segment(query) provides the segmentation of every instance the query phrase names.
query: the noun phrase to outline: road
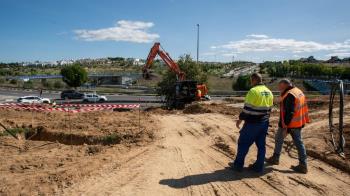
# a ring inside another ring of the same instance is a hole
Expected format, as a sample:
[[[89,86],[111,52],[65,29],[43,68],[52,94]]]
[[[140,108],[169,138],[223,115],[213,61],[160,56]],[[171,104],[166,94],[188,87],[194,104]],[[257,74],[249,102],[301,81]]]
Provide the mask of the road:
[[[159,102],[161,101],[160,97],[154,96],[150,96],[140,95],[142,96],[134,95],[127,95],[116,94],[112,95],[106,95],[107,99],[111,102],[119,103],[121,102],[125,103],[126,102],[130,103],[142,101],[143,102]],[[17,98],[24,96],[34,95],[38,96],[40,92],[36,91],[12,90],[4,89],[0,89],[0,102],[11,101],[16,101]],[[56,92],[50,92],[44,91],[42,97],[59,100],[57,101],[60,102],[67,102],[63,100],[60,100],[60,94]],[[78,101],[82,101],[80,100],[74,100],[75,102]]]
[[[149,95],[137,95],[115,94],[107,94],[106,96],[108,100],[109,103],[136,103],[140,102],[145,103],[160,103],[162,99],[158,96]],[[3,102],[11,102],[16,101],[17,98],[24,96],[34,95],[38,96],[40,92],[36,91],[26,90],[18,90],[0,89],[0,103]],[[69,102],[60,99],[60,93],[56,92],[52,92],[44,91],[42,97],[43,97],[51,99],[56,99],[58,103],[64,102]],[[223,97],[212,97],[213,100],[219,100],[223,99]],[[70,102],[79,102],[82,100],[72,100],[72,101],[68,101]]]

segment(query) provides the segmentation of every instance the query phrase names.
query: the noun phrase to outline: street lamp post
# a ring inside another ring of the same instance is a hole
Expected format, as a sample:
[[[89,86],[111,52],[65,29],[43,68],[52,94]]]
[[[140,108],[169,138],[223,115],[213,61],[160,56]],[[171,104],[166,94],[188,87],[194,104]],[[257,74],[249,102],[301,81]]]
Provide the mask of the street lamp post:
[[[197,24],[197,63],[198,65],[199,57],[199,24]]]

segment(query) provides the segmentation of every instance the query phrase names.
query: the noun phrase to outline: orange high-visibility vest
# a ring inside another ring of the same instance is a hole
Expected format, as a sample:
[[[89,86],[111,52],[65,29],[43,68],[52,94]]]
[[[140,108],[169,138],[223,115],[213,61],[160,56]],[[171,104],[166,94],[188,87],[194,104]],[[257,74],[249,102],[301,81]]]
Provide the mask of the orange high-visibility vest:
[[[281,98],[280,106],[280,110],[281,120],[283,128],[299,128],[310,122],[310,121],[308,113],[308,108],[306,98],[303,92],[298,88],[294,87],[284,94]],[[288,125],[285,125],[284,120],[285,115],[283,103],[288,94],[289,94],[293,95],[295,99],[294,104],[294,114],[291,121]]]
[[[202,91],[199,89],[197,89],[196,99],[199,100],[201,99],[202,95]]]

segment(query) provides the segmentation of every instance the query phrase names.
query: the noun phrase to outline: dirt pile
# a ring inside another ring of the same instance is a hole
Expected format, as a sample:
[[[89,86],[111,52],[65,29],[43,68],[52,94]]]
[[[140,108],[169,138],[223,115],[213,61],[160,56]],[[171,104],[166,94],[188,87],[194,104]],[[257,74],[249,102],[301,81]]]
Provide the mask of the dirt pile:
[[[175,110],[170,110],[165,107],[161,106],[151,106],[144,109],[144,111],[148,113],[154,114],[165,115],[171,114],[175,114],[179,111]]]
[[[184,114],[195,114],[210,113],[213,111],[209,109],[207,105],[202,104],[198,103],[193,103],[195,104],[191,104],[187,106],[186,107],[183,111]]]
[[[308,102],[308,107],[311,109],[316,109],[325,108],[329,106],[329,98],[324,97],[324,99],[316,98],[309,99],[307,100]]]
[[[241,108],[232,107],[226,104],[220,103],[216,103],[214,102],[209,105],[210,110],[214,113],[217,113],[227,115],[233,116],[235,115],[239,115],[240,111],[241,113]]]
[[[238,108],[231,107],[226,104],[222,103],[218,103],[212,102],[210,103],[196,103],[188,105],[183,111],[184,114],[194,114],[213,113],[217,113],[227,115],[238,115],[240,111],[240,109]]]

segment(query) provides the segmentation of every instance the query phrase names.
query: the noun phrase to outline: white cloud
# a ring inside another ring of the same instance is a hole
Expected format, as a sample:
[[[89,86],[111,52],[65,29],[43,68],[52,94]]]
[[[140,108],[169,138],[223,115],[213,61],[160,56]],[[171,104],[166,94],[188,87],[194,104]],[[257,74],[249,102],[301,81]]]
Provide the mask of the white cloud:
[[[211,47],[212,50],[227,50],[221,54],[224,54],[229,52],[238,53],[263,52],[290,52],[295,54],[300,53],[305,53],[325,51],[333,52],[338,51],[342,51],[343,54],[350,52],[350,40],[347,40],[341,43],[337,42],[330,43],[326,44],[312,41],[303,41],[292,39],[271,38],[265,35],[259,35],[253,34],[247,36],[248,38],[236,41],[232,41],[226,44]]]
[[[82,29],[74,31],[78,39],[81,39],[87,41],[105,41],[109,40],[116,41],[120,41],[140,43],[148,43],[153,41],[159,38],[159,35],[154,33],[148,33],[147,30],[155,25],[151,22],[135,21],[119,20],[114,27],[91,30]]]
[[[251,35],[247,35],[246,37],[260,39],[265,39],[269,38],[269,36],[262,34],[249,34]]]
[[[336,53],[332,53],[325,55],[328,57],[334,56],[343,57],[350,57],[350,52],[334,52]]]

